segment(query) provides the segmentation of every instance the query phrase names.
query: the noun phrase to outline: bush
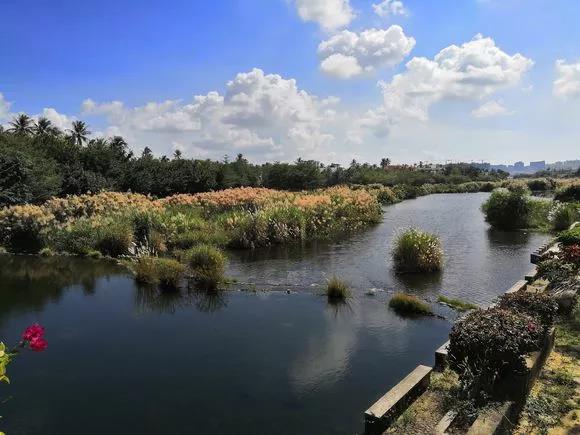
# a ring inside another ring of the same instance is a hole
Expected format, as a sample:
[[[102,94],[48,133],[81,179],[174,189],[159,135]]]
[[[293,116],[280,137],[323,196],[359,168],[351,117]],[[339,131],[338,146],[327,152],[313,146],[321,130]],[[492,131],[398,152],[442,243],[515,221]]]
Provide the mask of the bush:
[[[328,280],[326,288],[326,294],[330,302],[331,301],[335,301],[344,300],[352,295],[347,284],[336,276],[334,276]]]
[[[193,273],[194,278],[199,281],[211,284],[216,284],[222,280],[224,274],[226,262],[226,258],[223,252],[217,248],[209,245],[199,245],[187,251],[187,259]]]
[[[515,229],[528,228],[532,211],[532,205],[527,190],[519,188],[515,188],[512,190],[501,188],[493,191],[489,198],[482,206],[482,211],[484,212],[486,221],[496,228],[507,230]]]
[[[412,228],[399,235],[395,243],[393,254],[396,269],[401,272],[431,272],[441,270],[443,263],[443,252],[440,240],[438,236]]]
[[[174,289],[178,287],[185,271],[185,266],[177,261],[172,259],[151,257],[140,257],[133,267],[135,278],[138,282],[151,285],[159,285],[165,288]]]
[[[449,356],[450,367],[458,373],[465,389],[473,389],[476,394],[486,393],[491,394],[497,381],[507,375],[522,374],[527,371],[524,355],[529,352],[539,349],[543,336],[541,326],[536,319],[521,312],[495,307],[485,310],[473,311],[455,323],[450,333]]]
[[[536,318],[546,331],[553,325],[558,309],[558,305],[551,295],[545,292],[518,291],[518,292],[504,294],[500,297],[498,307],[508,310],[512,310],[523,313]]]
[[[557,190],[554,199],[563,202],[580,201],[580,183],[575,183],[568,186],[561,188]]]
[[[104,255],[115,257],[129,254],[133,240],[133,232],[131,227],[122,222],[111,222],[110,224],[99,227],[97,234],[96,249]]]
[[[577,209],[576,205],[572,204],[555,203],[549,213],[549,219],[552,225],[552,229],[557,231],[566,230],[575,222],[577,214]]]
[[[40,256],[45,257],[50,257],[54,256],[54,251],[50,248],[46,247],[42,249],[41,249],[39,253]]]
[[[429,305],[424,302],[415,296],[401,293],[396,293],[389,302],[389,307],[399,314],[406,315],[431,315],[432,311],[429,306]]]
[[[527,187],[532,191],[548,191],[553,190],[553,189],[555,185],[553,181],[554,180],[543,178],[540,178],[536,179],[532,179],[527,181]]]
[[[572,229],[563,232],[559,234],[558,238],[558,242],[565,246],[571,245],[580,244],[580,225]]]
[[[54,237],[54,242],[56,247],[59,252],[64,252],[75,255],[85,256],[95,249],[98,238],[97,233],[98,230],[86,219],[82,219],[77,221],[68,227],[58,231]]]

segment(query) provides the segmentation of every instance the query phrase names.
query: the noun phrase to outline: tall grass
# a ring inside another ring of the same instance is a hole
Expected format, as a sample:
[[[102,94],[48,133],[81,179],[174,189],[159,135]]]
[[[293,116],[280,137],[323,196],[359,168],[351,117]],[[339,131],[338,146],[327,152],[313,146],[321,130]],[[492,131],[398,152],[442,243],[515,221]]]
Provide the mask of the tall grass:
[[[351,296],[351,291],[346,282],[335,276],[328,279],[325,291],[328,300],[332,302],[337,301],[343,301]]]
[[[201,283],[209,285],[216,285],[223,280],[226,263],[227,262],[226,257],[222,251],[215,247],[208,245],[198,245],[186,252],[186,257],[195,279]]]
[[[443,265],[443,251],[439,237],[433,234],[428,233],[415,228],[411,228],[398,236],[395,242],[393,253],[393,257],[396,269],[401,272],[432,272],[440,270]]]
[[[389,307],[399,314],[406,315],[431,315],[432,311],[428,304],[424,302],[417,297],[416,296],[402,293],[396,293],[389,302]]]
[[[142,257],[137,260],[133,266],[136,280],[141,283],[152,285],[159,285],[163,288],[173,289],[177,288],[184,275],[186,268],[183,264],[175,260],[167,258],[146,257]]]

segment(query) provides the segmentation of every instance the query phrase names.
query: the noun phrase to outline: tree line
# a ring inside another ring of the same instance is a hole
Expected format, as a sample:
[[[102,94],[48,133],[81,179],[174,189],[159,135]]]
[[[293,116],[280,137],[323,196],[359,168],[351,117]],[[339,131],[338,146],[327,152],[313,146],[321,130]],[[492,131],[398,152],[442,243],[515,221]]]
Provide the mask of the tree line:
[[[135,155],[122,137],[90,138],[91,132],[84,121],[74,121],[70,130],[61,131],[49,120],[42,117],[36,120],[24,114],[16,116],[5,128],[0,126],[0,205],[41,202],[50,197],[108,190],[137,192],[161,197],[178,193],[193,193],[245,186],[297,190],[310,189],[341,184],[377,184],[389,185],[404,184],[415,185],[444,183],[457,184],[469,181],[494,181],[508,176],[501,172],[487,172],[468,164],[452,164],[443,166],[436,171],[423,170],[422,166],[392,166],[389,158],[382,158],[379,164],[360,163],[353,160],[347,168],[337,164],[325,165],[317,161],[299,159],[292,163],[277,162],[261,164],[250,163],[241,153],[231,160],[227,156],[221,161],[206,159],[186,159],[179,150],[171,156],[156,157],[147,146],[140,155]]]

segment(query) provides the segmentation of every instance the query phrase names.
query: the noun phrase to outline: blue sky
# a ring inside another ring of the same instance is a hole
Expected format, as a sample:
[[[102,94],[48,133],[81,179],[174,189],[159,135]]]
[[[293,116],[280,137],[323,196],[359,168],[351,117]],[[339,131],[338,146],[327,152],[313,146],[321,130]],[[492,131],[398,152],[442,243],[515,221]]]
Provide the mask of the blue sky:
[[[158,154],[169,154],[180,148],[187,156],[216,158],[241,152],[254,160],[293,160],[299,156],[346,163],[353,158],[372,162],[389,155],[394,161],[488,160],[495,162],[542,159],[555,160],[580,158],[578,145],[580,105],[580,2],[559,0],[463,0],[459,1],[379,0],[328,0],[148,1],[22,2],[9,0],[2,3],[0,90],[0,123],[19,112],[46,116],[64,128],[74,119],[87,119],[95,135],[123,134],[137,151],[148,145]],[[447,63],[434,59],[440,51],[454,45]],[[426,61],[409,68],[415,57]],[[566,59],[561,68],[556,68],[557,59]]]

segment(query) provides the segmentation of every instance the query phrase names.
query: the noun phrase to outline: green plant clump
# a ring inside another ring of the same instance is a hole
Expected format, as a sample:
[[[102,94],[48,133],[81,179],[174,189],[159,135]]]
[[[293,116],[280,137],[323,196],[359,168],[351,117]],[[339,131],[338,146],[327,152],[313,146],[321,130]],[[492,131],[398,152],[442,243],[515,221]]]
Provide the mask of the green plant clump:
[[[333,301],[337,301],[344,300],[352,295],[348,286],[344,281],[337,277],[333,276],[328,280],[326,288],[326,294],[329,300]]]
[[[554,199],[556,200],[565,202],[580,201],[580,183],[575,183],[557,190]]]
[[[514,188],[512,189],[500,188],[493,191],[488,199],[482,206],[482,211],[484,212],[486,221],[496,228],[508,230],[524,228],[528,228],[532,211],[531,201],[529,197],[529,191],[524,188]]]
[[[580,244],[580,225],[578,225],[572,229],[561,232],[558,237],[558,241],[563,245],[568,246],[573,245]]]
[[[461,311],[466,311],[480,308],[477,305],[457,299],[451,298],[441,295],[438,296],[438,301],[447,305],[456,310]]]
[[[186,254],[187,260],[192,270],[194,278],[199,281],[210,284],[216,284],[223,280],[226,262],[226,257],[223,252],[214,246],[206,245],[198,245],[189,250]]]
[[[505,309],[509,309],[529,315],[537,319],[543,327],[545,331],[553,325],[558,311],[558,305],[551,295],[545,292],[518,291],[518,292],[504,294],[499,299],[498,307]]]
[[[152,285],[160,285],[161,287],[173,289],[178,287],[186,268],[183,264],[175,260],[167,258],[145,257],[140,257],[133,267],[135,274],[135,279],[140,283]]]
[[[578,215],[577,206],[573,204],[555,203],[550,211],[549,215],[549,219],[552,225],[552,230],[558,231],[567,230],[575,221]]]
[[[396,293],[389,302],[389,307],[399,314],[406,315],[431,315],[432,311],[427,303],[424,302],[417,297],[416,296],[402,293]]]
[[[393,252],[393,256],[396,269],[401,272],[432,272],[440,270],[443,265],[443,251],[439,237],[433,234],[428,233],[415,228],[411,228],[400,235],[395,242],[395,247]]]

